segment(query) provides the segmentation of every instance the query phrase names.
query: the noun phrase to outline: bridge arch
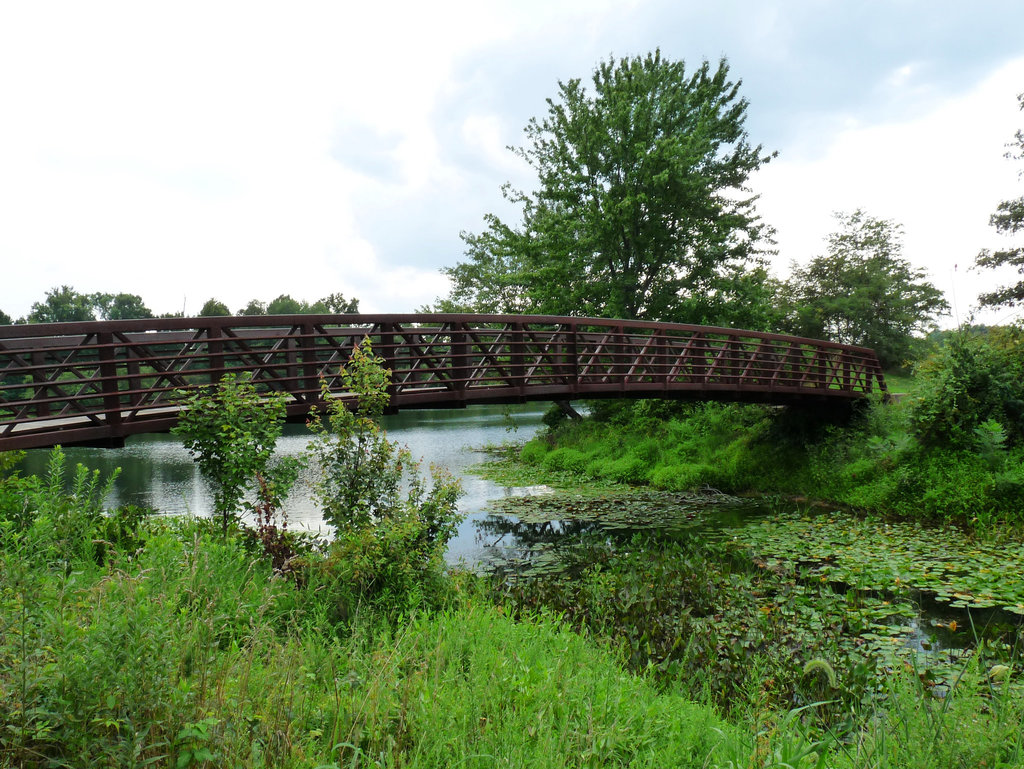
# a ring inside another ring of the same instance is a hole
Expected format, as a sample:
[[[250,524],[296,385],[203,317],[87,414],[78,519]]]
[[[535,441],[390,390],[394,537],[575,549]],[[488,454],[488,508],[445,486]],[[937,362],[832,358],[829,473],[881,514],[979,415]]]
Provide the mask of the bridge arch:
[[[720,327],[576,317],[458,314],[355,314],[186,318],[0,326],[0,451],[65,444],[119,445],[131,434],[166,431],[175,424],[184,390],[211,385],[229,372],[248,372],[259,389],[287,393],[289,419],[300,420],[321,400],[321,381],[325,381],[334,397],[346,397],[338,373],[354,346],[368,335],[392,372],[391,404],[394,409],[463,407],[470,404],[613,397],[744,401],[780,404],[846,404],[886,389],[876,354],[870,349],[804,338]]]

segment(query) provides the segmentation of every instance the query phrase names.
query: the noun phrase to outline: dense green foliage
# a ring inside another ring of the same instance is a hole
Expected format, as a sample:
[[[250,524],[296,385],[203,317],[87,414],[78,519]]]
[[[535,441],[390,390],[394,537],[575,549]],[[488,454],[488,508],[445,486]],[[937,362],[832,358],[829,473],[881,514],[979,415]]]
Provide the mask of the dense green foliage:
[[[47,291],[44,301],[33,303],[29,315],[20,322],[37,323],[62,322],[77,322],[101,319],[105,320],[139,318],[152,318],[153,314],[138,295],[123,293],[114,294],[106,293],[81,294],[67,285]]]
[[[1024,231],[1024,195],[1018,198],[1000,202],[989,223],[1002,235],[1014,235]],[[1024,274],[1024,246],[1019,245],[993,251],[987,249],[980,252],[976,258],[976,266],[984,268],[1016,267],[1019,273]],[[981,295],[978,299],[982,305],[997,306],[1016,306],[1024,302],[1024,280]],[[1011,145],[1006,157],[1024,161],[1024,128],[1016,132],[1015,141]],[[1024,93],[1017,95],[1021,110],[1024,110]]]
[[[526,125],[527,146],[515,150],[538,174],[538,189],[530,194],[505,188],[505,196],[522,208],[522,223],[514,227],[489,214],[485,232],[465,235],[468,260],[444,271],[453,279],[453,292],[442,308],[468,307],[481,312],[531,312],[727,324],[750,308],[763,309],[770,302],[750,302],[751,294],[762,293],[767,276],[756,256],[767,231],[754,212],[754,197],[744,189],[749,176],[770,159],[759,146],[750,145],[744,126],[747,106],[723,59],[715,68],[706,61],[689,74],[683,62],[666,60],[657,54],[604,62],[596,68],[589,89],[578,78],[559,83],[558,99],[548,100],[548,115]]]
[[[225,537],[229,522],[237,517],[243,497],[247,491],[256,496],[265,509],[275,509],[287,495],[297,475],[299,464],[293,458],[272,463],[274,448],[282,430],[285,416],[285,395],[276,393],[259,393],[251,382],[228,373],[216,386],[188,392],[183,403],[185,409],[172,432],[180,436],[205,477],[214,485],[214,514],[220,518]]]
[[[828,237],[828,253],[814,258],[805,266],[794,264],[791,277],[783,285],[788,310],[787,329],[799,335],[874,348],[884,368],[904,365],[910,355],[914,334],[921,335],[933,328],[935,319],[949,310],[940,290],[926,280],[924,270],[914,269],[902,256],[901,229],[895,222],[877,219],[858,210],[850,214],[835,214],[840,228]]]
[[[204,303],[199,312],[199,317],[223,317],[232,315],[226,304],[215,298],[210,298]]]
[[[95,307],[89,296],[78,293],[68,286],[62,286],[48,291],[43,301],[33,303],[27,321],[37,323],[87,321],[95,319]]]
[[[76,322],[102,320],[146,319],[154,317],[154,313],[148,308],[140,296],[123,292],[115,294],[101,292],[83,295],[67,285],[47,291],[44,300],[32,304],[30,314],[17,322],[23,323]],[[359,299],[347,299],[340,293],[333,293],[312,303],[295,299],[284,293],[268,303],[254,299],[238,312],[239,315],[309,314],[337,314],[358,312]],[[232,314],[227,305],[212,297],[204,303],[199,313],[199,317],[228,316]],[[10,325],[14,321],[5,313],[0,310],[0,325]],[[164,313],[159,317],[182,317],[182,313]]]
[[[1022,759],[1021,710],[987,666],[963,664],[956,685],[940,700],[913,673],[890,670],[877,699],[861,697],[865,680],[824,660],[784,664],[806,639],[796,620],[839,605],[826,589],[786,589],[771,569],[752,574],[726,561],[715,568],[687,545],[595,551],[578,587],[561,589],[562,602],[542,586],[491,595],[470,579],[451,580],[446,600],[435,612],[392,615],[364,605],[339,617],[337,585],[329,579],[331,553],[307,548],[286,575],[274,570],[270,559],[233,530],[227,540],[203,521],[143,517],[129,510],[96,515],[104,483],[82,468],[67,492],[58,451],[49,479],[7,477],[0,489],[0,766],[483,767],[498,764],[529,767],[886,767],[1017,766]],[[841,742],[807,725],[822,710],[853,718]],[[695,699],[724,700],[717,683],[727,682],[732,725]],[[655,678],[625,672],[617,660],[638,670],[658,661]],[[770,703],[786,691],[796,695],[780,714]],[[828,623],[818,635],[835,642],[837,629]],[[837,701],[802,709],[794,704],[825,699]],[[561,616],[529,606],[561,606]],[[655,581],[679,588],[651,593]]]
[[[97,293],[92,295],[93,302],[101,319],[106,320],[138,319],[153,318],[153,313],[144,303],[141,297],[137,295],[124,293],[115,294],[103,293]]]

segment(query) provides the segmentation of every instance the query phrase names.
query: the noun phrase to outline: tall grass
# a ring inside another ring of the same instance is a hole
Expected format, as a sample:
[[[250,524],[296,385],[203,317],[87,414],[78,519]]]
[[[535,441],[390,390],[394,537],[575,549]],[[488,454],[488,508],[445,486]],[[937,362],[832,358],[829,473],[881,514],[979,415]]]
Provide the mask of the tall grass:
[[[494,766],[707,766],[736,733],[709,710],[624,672],[613,657],[548,616],[515,622],[476,595],[439,612],[385,622],[374,616],[360,616],[342,627],[332,623],[316,592],[274,575],[266,564],[246,552],[238,540],[221,538],[188,523],[153,531],[138,558],[112,567],[79,562],[68,575],[30,570],[19,552],[6,550],[0,560],[6,576],[0,606],[0,766]]]

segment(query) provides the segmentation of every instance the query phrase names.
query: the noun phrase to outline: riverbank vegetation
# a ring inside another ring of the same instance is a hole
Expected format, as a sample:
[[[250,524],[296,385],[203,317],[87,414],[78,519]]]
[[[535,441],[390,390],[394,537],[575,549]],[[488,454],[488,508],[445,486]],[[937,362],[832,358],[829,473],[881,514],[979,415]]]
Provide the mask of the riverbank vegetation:
[[[872,767],[1015,766],[1024,759],[1015,671],[982,654],[957,663],[952,684],[941,690],[909,668],[894,665],[875,678],[865,666],[853,680],[835,656],[803,660],[802,645],[811,641],[797,615],[813,613],[827,621],[817,634],[836,647],[846,629],[841,597],[822,585],[779,601],[771,569],[751,577],[738,561],[712,561],[689,545],[637,541],[619,550],[594,545],[578,582],[494,582],[464,574],[392,584],[382,562],[401,557],[396,551],[376,554],[377,582],[358,581],[351,553],[292,537],[290,561],[280,569],[258,533],[233,525],[225,538],[219,521],[154,517],[132,508],[99,513],[104,480],[81,469],[65,491],[59,450],[47,479],[8,477],[0,534],[0,725],[0,766],[239,766],[256,767],[513,766]]]
[[[1010,327],[979,331],[967,329],[949,335],[945,342],[919,365],[907,391],[891,404],[865,402],[843,415],[756,405],[675,403],[659,401],[593,402],[591,419],[573,422],[552,409],[556,429],[525,444],[520,455],[522,462],[549,470],[568,472],[587,479],[598,479],[675,491],[708,487],[731,493],[770,493],[809,497],[872,512],[968,526],[980,532],[1007,524],[1024,525],[1024,331]]]

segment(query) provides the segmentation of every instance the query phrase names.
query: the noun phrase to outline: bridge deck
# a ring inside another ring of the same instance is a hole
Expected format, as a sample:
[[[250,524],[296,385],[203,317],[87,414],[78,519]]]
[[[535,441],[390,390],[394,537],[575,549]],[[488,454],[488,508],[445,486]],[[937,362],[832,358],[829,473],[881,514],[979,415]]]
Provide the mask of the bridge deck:
[[[726,328],[587,318],[432,314],[428,315],[316,315],[142,320],[0,326],[0,451],[65,444],[118,445],[127,435],[171,429],[185,391],[211,384],[230,372],[247,373],[262,391],[288,393],[288,417],[299,420],[321,401],[321,381],[326,383],[333,397],[345,397],[339,372],[355,345],[368,335],[392,372],[391,405],[393,409],[459,407],[471,404],[602,397],[656,397],[803,404],[849,403],[886,387],[873,350],[809,339]]]

